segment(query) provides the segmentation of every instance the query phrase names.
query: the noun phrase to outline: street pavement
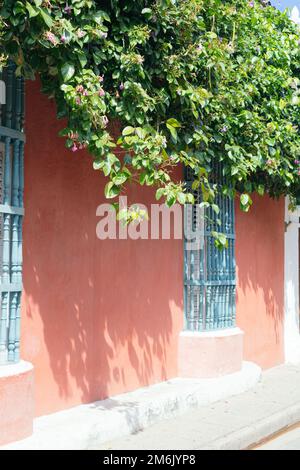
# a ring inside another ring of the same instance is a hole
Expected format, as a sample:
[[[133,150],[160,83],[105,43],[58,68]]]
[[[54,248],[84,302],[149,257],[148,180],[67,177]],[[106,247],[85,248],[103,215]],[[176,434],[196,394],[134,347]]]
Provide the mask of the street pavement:
[[[265,443],[257,448],[256,450],[300,450],[300,426],[297,426],[297,428],[287,431]]]
[[[96,448],[110,450],[140,450],[198,450],[205,449],[222,450],[238,450],[252,448],[266,438],[288,426],[300,423],[300,366],[283,365],[264,372],[261,381],[252,389],[246,392],[215,403],[192,410],[176,418],[162,421],[135,434],[106,443]],[[261,449],[270,447],[287,448],[293,447],[300,448],[300,428],[290,431],[267,443],[265,442]]]

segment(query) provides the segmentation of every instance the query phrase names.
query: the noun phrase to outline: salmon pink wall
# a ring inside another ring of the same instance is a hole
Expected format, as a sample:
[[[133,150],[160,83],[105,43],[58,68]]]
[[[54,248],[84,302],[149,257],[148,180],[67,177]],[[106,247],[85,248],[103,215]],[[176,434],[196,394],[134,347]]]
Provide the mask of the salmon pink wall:
[[[96,236],[96,208],[103,200],[104,179],[92,167],[91,157],[81,151],[73,153],[65,149],[63,140],[56,135],[63,124],[56,120],[54,103],[39,93],[39,82],[28,83],[27,90],[25,173],[25,207],[23,255],[24,259],[22,309],[22,358],[32,362],[35,368],[36,414],[40,415],[103,398],[167,379],[177,375],[178,336],[183,324],[183,241],[143,240],[98,240]],[[266,367],[270,367],[283,361],[283,271],[284,203],[257,197],[249,214],[236,210],[236,254],[238,279],[237,300],[237,323],[244,331],[244,357]],[[128,193],[129,202],[141,202],[147,204],[154,200],[152,191],[133,186]]]
[[[237,290],[237,324],[245,332],[244,341],[244,358],[257,363],[265,369],[282,363],[284,359],[283,342],[284,286],[284,200],[275,201],[267,197],[255,197],[253,205],[249,213],[244,214],[236,204],[236,256],[238,285]]]
[[[24,262],[24,294],[22,300],[22,358],[32,362],[35,368],[36,414],[40,415],[130,390],[177,376],[177,343],[183,320],[182,305],[182,265],[182,241],[112,240],[100,241],[96,236],[96,208],[103,200],[104,179],[92,167],[92,158],[83,152],[72,153],[64,148],[64,140],[56,135],[63,124],[56,120],[54,103],[39,93],[39,84],[35,82],[27,85],[25,177]],[[148,203],[153,200],[153,191],[133,187],[128,198],[134,202]]]

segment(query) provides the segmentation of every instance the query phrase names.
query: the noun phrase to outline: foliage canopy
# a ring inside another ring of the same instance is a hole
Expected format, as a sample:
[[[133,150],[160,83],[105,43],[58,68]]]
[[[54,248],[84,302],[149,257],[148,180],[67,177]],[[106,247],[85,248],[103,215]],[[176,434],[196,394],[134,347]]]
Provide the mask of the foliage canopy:
[[[226,182],[220,190],[233,197],[239,193],[241,208],[247,211],[252,203],[251,192],[268,193],[273,197],[289,195],[293,203],[299,189],[300,161],[300,79],[300,29],[288,17],[262,0],[136,0],[132,1],[110,0],[2,0],[0,40],[4,55],[17,64],[17,73],[31,79],[40,74],[44,93],[56,100],[58,118],[67,117],[68,123],[62,133],[66,138],[66,144],[73,152],[86,147],[94,159],[94,169],[102,171],[108,179],[105,190],[106,198],[115,198],[130,180],[156,187],[156,198],[164,197],[167,204],[193,202],[193,197],[182,182],[173,178],[173,167],[182,164],[195,172],[194,190],[201,187],[204,203],[213,204],[216,188],[209,181],[214,162],[221,162]],[[120,119],[121,127],[118,137],[111,132],[109,121]],[[116,146],[126,151],[125,158],[115,152]]]

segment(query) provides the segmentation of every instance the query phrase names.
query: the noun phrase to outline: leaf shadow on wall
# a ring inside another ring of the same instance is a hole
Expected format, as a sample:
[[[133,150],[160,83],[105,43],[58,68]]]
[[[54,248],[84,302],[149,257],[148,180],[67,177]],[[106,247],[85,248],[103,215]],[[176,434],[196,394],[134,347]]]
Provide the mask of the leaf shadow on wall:
[[[246,359],[255,361],[264,367],[270,367],[283,361],[283,331],[284,309],[284,199],[274,200],[266,196],[262,197],[253,196],[253,205],[249,213],[243,213],[236,204],[236,235],[237,291],[237,323],[246,333],[244,338],[245,352]]]
[[[24,263],[23,270],[24,292],[22,302],[22,356],[35,365],[37,413],[44,414],[85,402],[89,402],[170,378],[177,375],[177,342],[183,319],[182,306],[183,289],[182,282],[182,240],[110,240],[102,241],[96,238],[96,208],[103,200],[104,179],[92,167],[91,157],[82,152],[72,153],[65,149],[63,139],[56,137],[62,122],[56,121],[53,104],[40,94],[38,82],[27,86],[27,139],[25,159],[25,210],[23,252]],[[133,187],[130,196],[133,202],[149,203],[153,198],[153,191]]]

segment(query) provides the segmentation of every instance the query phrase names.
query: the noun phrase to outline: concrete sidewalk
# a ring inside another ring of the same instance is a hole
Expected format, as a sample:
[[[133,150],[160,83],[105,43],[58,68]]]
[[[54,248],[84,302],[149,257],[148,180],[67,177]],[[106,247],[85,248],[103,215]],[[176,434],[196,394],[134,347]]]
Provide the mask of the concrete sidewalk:
[[[115,440],[94,448],[103,449],[117,449],[121,450],[130,449],[173,450],[220,449],[235,450],[244,449],[254,444],[288,426],[300,422],[300,366],[285,365],[263,372],[261,381],[252,389],[239,395],[187,412],[183,415],[175,418],[163,421],[133,435]]]

